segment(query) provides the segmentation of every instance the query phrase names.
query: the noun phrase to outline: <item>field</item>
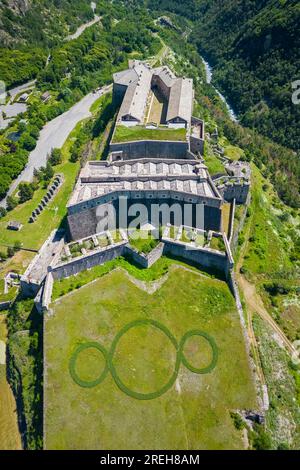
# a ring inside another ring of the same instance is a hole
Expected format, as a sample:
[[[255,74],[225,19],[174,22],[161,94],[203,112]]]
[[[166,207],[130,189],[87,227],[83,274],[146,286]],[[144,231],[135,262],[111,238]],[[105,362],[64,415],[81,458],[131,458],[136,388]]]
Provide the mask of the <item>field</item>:
[[[136,126],[128,127],[121,125],[117,125],[113,137],[112,142],[115,143],[135,141],[146,140],[178,141],[186,141],[186,128],[173,129],[163,128],[152,129],[148,129],[142,126]]]
[[[164,281],[155,281],[156,292],[151,295],[145,291],[147,284],[130,277],[122,270],[116,270],[62,297],[52,304],[53,315],[46,317],[45,324],[45,449],[234,449],[243,448],[242,432],[235,429],[230,414],[231,409],[256,408],[255,395],[239,321],[233,298],[224,282],[175,266]],[[180,343],[185,334],[193,329],[209,335],[209,339],[195,334]],[[207,368],[214,358],[217,362],[203,374],[192,372],[190,368]],[[91,384],[99,378],[104,380],[97,385]],[[104,369],[106,353],[108,369]],[[188,363],[183,364],[183,353]]]

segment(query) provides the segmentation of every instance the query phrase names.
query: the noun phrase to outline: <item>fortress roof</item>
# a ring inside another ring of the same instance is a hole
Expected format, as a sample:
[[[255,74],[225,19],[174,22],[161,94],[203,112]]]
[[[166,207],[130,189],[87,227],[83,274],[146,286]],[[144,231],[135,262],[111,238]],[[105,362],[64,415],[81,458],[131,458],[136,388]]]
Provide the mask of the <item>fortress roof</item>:
[[[176,81],[176,77],[170,69],[166,66],[163,66],[153,69],[153,74],[154,76],[158,76],[165,84],[166,86],[170,88],[174,83]]]
[[[123,78],[127,80],[129,77],[133,78],[133,70],[136,75],[136,77],[128,86],[119,111],[119,116],[126,116],[128,115],[140,122],[143,120],[147,99],[151,84],[152,74],[148,67],[144,66],[143,64],[139,64],[133,69],[128,70],[128,76]]]
[[[72,206],[87,200],[95,198],[117,191],[134,191],[138,190],[143,191],[151,190],[156,191],[167,190],[176,191],[193,195],[212,198],[221,198],[209,177],[206,166],[194,160],[186,160],[166,159],[162,160],[145,158],[136,160],[122,160],[111,163],[107,162],[89,161],[81,171],[77,184],[70,200],[68,206]]]
[[[171,121],[177,118],[189,125],[191,120],[193,103],[193,83],[192,79],[184,78],[177,78],[171,70],[167,66],[163,66],[152,69],[146,64],[136,60],[131,62],[131,67],[127,70],[116,73],[113,76],[114,84],[122,86],[127,88],[119,111],[118,118],[119,122],[125,119],[136,121],[141,124],[144,120],[147,101],[153,82],[159,87],[159,81],[153,81],[158,77],[169,90],[168,107],[166,122]]]
[[[188,123],[190,122],[192,113],[193,95],[193,81],[190,79],[182,78],[178,78],[175,82],[171,88],[168,109],[166,118],[167,122],[174,119],[178,117],[184,120]]]

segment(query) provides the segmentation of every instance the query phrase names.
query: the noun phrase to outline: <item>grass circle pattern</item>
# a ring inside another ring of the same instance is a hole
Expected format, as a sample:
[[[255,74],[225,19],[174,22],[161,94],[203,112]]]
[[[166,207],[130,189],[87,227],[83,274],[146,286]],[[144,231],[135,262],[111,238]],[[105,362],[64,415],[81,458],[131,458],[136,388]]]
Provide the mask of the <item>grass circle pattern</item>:
[[[70,374],[75,383],[82,387],[89,388],[95,387],[95,386],[100,384],[105,378],[108,372],[108,367],[107,352],[105,348],[100,344],[96,342],[86,342],[88,343],[81,344],[75,351],[71,357],[69,364],[69,368]],[[86,381],[81,379],[78,375],[76,371],[76,362],[78,357],[81,352],[85,350],[91,348],[96,349],[101,352],[104,357],[105,361],[105,366],[102,372],[98,378],[92,381]]]
[[[181,360],[184,365],[188,369],[192,372],[198,374],[205,374],[211,372],[215,367],[217,363],[218,357],[218,349],[216,344],[214,340],[211,336],[204,332],[200,330],[191,330],[186,333],[182,338],[180,344],[180,354]],[[194,336],[199,336],[205,338],[208,342],[212,350],[212,354],[213,354],[211,362],[207,367],[203,368],[196,368],[189,363],[184,354],[184,347],[187,340]]]
[[[157,321],[149,319],[141,319],[132,322],[124,326],[117,334],[114,339],[109,352],[108,358],[110,371],[119,389],[131,397],[140,400],[149,400],[157,398],[164,394],[172,387],[176,380],[178,373],[181,361],[178,344],[176,339],[166,327]],[[168,382],[158,390],[150,393],[144,393],[136,392],[132,390],[124,384],[118,375],[113,362],[114,355],[119,341],[123,335],[131,329],[137,326],[141,326],[142,325],[150,325],[162,331],[169,339],[174,346],[176,353],[176,360],[174,370],[172,375]]]

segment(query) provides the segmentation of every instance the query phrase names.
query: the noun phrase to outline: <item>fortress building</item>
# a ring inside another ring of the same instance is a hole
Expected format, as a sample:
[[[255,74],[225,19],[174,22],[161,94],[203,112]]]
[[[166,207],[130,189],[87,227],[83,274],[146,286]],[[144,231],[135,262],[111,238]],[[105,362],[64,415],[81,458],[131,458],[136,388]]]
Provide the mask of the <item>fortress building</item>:
[[[154,117],[151,113],[151,105],[155,106],[154,100],[162,104],[161,108],[155,116],[157,125],[161,124],[165,124],[170,127],[174,126],[187,128],[191,125],[191,120],[194,96],[192,79],[184,78],[176,78],[169,68],[165,66],[151,69],[146,65],[138,61],[133,61],[130,69],[114,74],[114,94],[116,98],[123,100],[118,115],[117,122],[123,125],[128,126],[147,123],[149,117]]]
[[[135,209],[137,203],[142,204],[147,211],[144,222],[150,222],[156,226],[168,223],[176,225],[176,217],[174,205],[181,210],[182,219],[189,210],[189,225],[206,230],[220,231],[221,227],[221,208],[223,199],[213,183],[201,157],[204,140],[204,122],[192,116],[194,93],[192,80],[188,78],[177,78],[167,66],[152,69],[147,65],[139,61],[131,61],[129,69],[114,74],[113,99],[119,102],[120,106],[110,146],[110,153],[107,161],[89,161],[81,171],[73,193],[68,204],[68,213],[69,235],[72,240],[81,239],[99,232],[99,224],[104,217],[114,218],[116,228],[127,228],[133,218],[137,216]],[[163,210],[153,216],[152,207],[163,204]],[[178,224],[184,224],[183,219]]]
[[[167,66],[151,69],[148,65],[139,61],[130,61],[129,69],[113,74],[113,95],[115,103],[120,103],[120,108],[110,147],[111,151],[121,159],[137,158],[141,155],[152,158],[160,157],[165,158],[189,158],[189,152],[202,155],[204,146],[204,125],[203,121],[192,117],[194,94],[192,79],[175,76]]]
[[[71,238],[75,240],[91,235],[99,231],[97,227],[103,215],[117,214],[116,226],[125,228],[135,215],[134,210],[131,217],[130,207],[137,203],[143,204],[147,208],[148,220],[151,219],[151,206],[165,204],[172,209],[175,203],[180,206],[183,216],[185,208],[192,211],[192,226],[220,231],[222,198],[215,187],[205,166],[194,160],[163,159],[142,159],[126,161],[88,162],[81,172],[72,196],[68,204],[68,220]],[[164,213],[159,214],[159,223],[174,223],[174,214],[170,210],[170,219],[163,221]],[[204,221],[200,218],[197,224],[197,207],[202,206]],[[157,220],[151,220],[156,225]]]

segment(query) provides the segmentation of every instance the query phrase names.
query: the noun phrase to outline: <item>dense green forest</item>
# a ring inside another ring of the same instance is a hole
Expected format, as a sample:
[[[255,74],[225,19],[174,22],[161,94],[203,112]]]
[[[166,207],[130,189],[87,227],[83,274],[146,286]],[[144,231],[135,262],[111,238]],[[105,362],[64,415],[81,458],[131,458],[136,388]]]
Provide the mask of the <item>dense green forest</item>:
[[[0,38],[3,46],[15,47],[21,44],[35,44],[47,46],[47,47],[52,45],[70,32],[74,32],[79,25],[92,19],[94,15],[91,6],[90,0],[2,0],[0,6]]]
[[[37,89],[41,91],[51,90],[53,99],[45,105],[36,100],[28,103],[28,111],[25,116],[21,114],[16,119],[13,130],[16,134],[22,136],[16,141],[12,141],[9,136],[9,131],[0,131],[0,179],[0,198],[4,197],[11,183],[23,169],[27,161],[29,152],[34,149],[41,130],[45,123],[64,112],[85,95],[96,88],[110,82],[114,71],[127,67],[128,57],[133,57],[145,58],[155,54],[162,45],[158,38],[153,37],[152,30],[154,26],[145,12],[128,11],[123,5],[108,5],[106,1],[98,5],[99,12],[103,17],[102,22],[86,29],[78,38],[71,41],[61,41],[51,48],[51,59],[46,68],[45,63],[46,56],[41,49],[26,50],[24,45],[22,49],[0,49],[0,78],[22,82],[30,78],[37,78]],[[27,125],[24,125],[24,116],[27,120]],[[136,29],[136,20],[140,26]]]
[[[44,68],[48,54],[53,46],[61,43],[68,34],[74,32],[79,25],[92,19],[94,15],[89,0],[40,0],[36,1],[28,0],[3,0],[0,4],[0,79],[5,81],[7,88],[19,84],[36,76],[38,72]]]
[[[214,68],[214,82],[226,95],[241,119],[242,124],[255,128],[275,141],[294,150],[300,150],[300,106],[292,104],[292,82],[300,78],[299,72],[300,68],[300,4],[298,0],[225,0],[187,0],[180,2],[169,0],[149,0],[151,8],[169,10],[190,18],[194,24],[191,39]]]

